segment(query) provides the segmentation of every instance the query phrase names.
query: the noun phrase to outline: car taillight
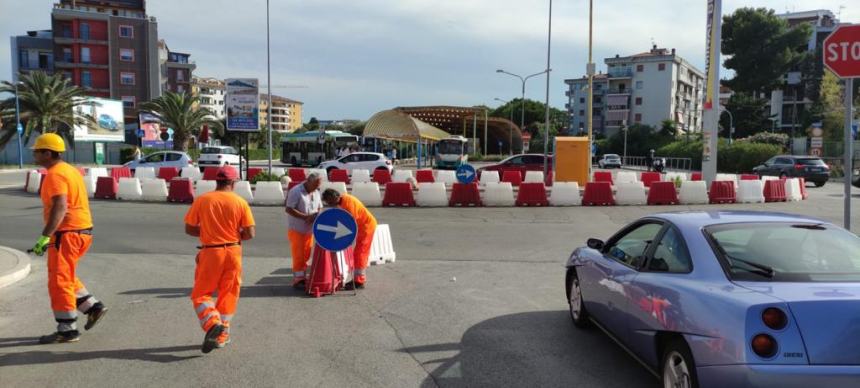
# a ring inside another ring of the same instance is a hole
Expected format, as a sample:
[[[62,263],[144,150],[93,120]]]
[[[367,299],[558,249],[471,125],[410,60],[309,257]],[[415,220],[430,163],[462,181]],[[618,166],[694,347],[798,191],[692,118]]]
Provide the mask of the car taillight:
[[[804,165],[802,164],[795,164],[794,167],[796,170],[802,170],[804,169]]]
[[[759,356],[763,358],[770,358],[776,355],[778,350],[778,346],[776,340],[769,335],[765,334],[759,334],[754,336],[751,343],[751,346],[754,352]]]
[[[391,165],[391,160],[386,160],[385,163],[387,165]]]
[[[193,161],[189,159],[188,162],[189,165],[193,165]]]
[[[788,321],[786,314],[780,309],[775,307],[771,307],[764,310],[762,314],[762,320],[766,326],[774,330],[782,330],[787,325]]]

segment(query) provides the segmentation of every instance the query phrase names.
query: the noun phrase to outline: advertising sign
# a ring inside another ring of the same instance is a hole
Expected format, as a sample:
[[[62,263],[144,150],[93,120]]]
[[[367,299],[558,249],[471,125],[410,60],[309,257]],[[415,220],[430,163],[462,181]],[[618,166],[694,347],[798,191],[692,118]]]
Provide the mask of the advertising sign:
[[[707,7],[707,28],[706,47],[707,51],[706,56],[706,73],[707,73],[705,97],[703,107],[706,111],[713,108],[714,86],[719,64],[718,58],[720,47],[720,37],[716,35],[720,16],[716,9],[716,0],[708,0]]]
[[[75,125],[74,130],[74,136],[77,141],[91,141],[122,142],[125,140],[123,108],[122,101],[93,97],[85,97],[85,103],[74,108],[74,116],[84,118],[88,116],[92,118],[92,123],[81,125]]]
[[[257,79],[226,79],[226,93],[225,100],[226,104],[227,126],[227,131],[248,132],[256,132],[260,130],[259,109],[259,84]]]
[[[140,131],[144,133],[141,137],[141,146],[149,148],[172,148],[172,139],[168,138],[167,141],[161,139],[162,127],[162,123],[160,117],[154,114],[147,112],[140,112],[139,117]]]

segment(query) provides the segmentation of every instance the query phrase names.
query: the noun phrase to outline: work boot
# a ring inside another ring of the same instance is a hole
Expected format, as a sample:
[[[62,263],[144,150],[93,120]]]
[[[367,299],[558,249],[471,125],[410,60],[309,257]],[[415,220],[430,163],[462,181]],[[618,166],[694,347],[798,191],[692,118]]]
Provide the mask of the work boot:
[[[104,316],[108,310],[101,302],[99,302],[93,306],[87,314],[87,321],[84,327],[86,331],[89,330],[96,326],[96,325]]]
[[[349,290],[362,289],[366,288],[364,283],[359,283],[352,281],[350,281],[344,285],[344,290]]]
[[[297,290],[302,290],[306,288],[306,280],[303,276],[302,278],[296,278],[293,280],[292,287]]]
[[[76,330],[72,330],[70,331],[61,332],[57,332],[47,335],[42,336],[38,339],[40,344],[46,344],[63,343],[78,342],[80,338],[80,333]]]
[[[231,340],[231,339],[228,331],[225,330],[217,339],[217,348],[223,348],[232,341]]]
[[[218,338],[224,331],[225,327],[221,324],[217,324],[209,329],[204,337],[204,342],[203,342],[201,351],[205,354],[210,352],[214,349],[218,347]]]

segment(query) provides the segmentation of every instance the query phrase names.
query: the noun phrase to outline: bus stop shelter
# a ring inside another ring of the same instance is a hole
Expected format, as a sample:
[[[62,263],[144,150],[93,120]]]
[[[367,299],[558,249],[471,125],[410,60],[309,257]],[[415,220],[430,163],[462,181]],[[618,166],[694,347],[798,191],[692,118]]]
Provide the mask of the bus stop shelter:
[[[387,111],[378,112],[367,121],[363,134],[364,138],[374,138],[387,140],[397,142],[411,143],[416,145],[416,149],[417,165],[420,166],[422,156],[432,144],[450,136],[447,132],[423,121],[417,119],[405,113],[394,110],[385,110]]]

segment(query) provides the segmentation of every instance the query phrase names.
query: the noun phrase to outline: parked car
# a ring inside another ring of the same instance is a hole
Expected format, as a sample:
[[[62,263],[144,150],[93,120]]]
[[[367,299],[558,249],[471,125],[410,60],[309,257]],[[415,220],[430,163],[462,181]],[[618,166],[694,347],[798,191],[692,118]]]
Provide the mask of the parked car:
[[[601,168],[622,168],[622,162],[620,156],[616,154],[605,154],[598,162],[598,166]]]
[[[318,167],[327,171],[334,169],[344,169],[350,171],[357,169],[365,169],[372,172],[377,169],[387,169],[390,173],[393,169],[392,162],[381,153],[363,152],[355,152],[337,159],[322,162]]]
[[[744,387],[748,386],[839,387],[856,386],[860,373],[860,347],[855,345],[860,311],[860,237],[820,219],[778,213],[723,211],[657,214],[639,219],[606,240],[588,239],[587,246],[575,249],[566,264],[566,288],[572,321],[580,329],[594,323],[670,387]]]
[[[100,114],[97,121],[99,126],[104,129],[112,131],[117,131],[119,128],[117,121],[113,119],[113,117],[107,114]]]
[[[202,149],[197,163],[201,171],[207,167],[220,167],[226,165],[241,166],[244,160],[235,148],[228,146],[207,146]]]
[[[758,166],[753,169],[754,173],[760,176],[777,176],[781,178],[800,177],[805,178],[806,181],[814,183],[818,187],[823,186],[829,178],[830,174],[830,168],[824,161],[817,157],[811,156],[802,156],[780,155],[771,158],[762,165]]]
[[[133,160],[124,164],[133,171],[139,167],[150,167],[155,168],[156,172],[161,167],[174,167],[180,169],[184,167],[193,166],[193,162],[191,158],[187,153],[179,151],[160,151],[148,155],[138,160]]]
[[[513,170],[520,171],[524,177],[526,171],[544,171],[544,154],[519,154],[507,158],[497,164],[482,167],[477,169],[479,176],[484,171],[498,171],[501,177],[503,171]],[[548,167],[551,171],[553,168],[553,155],[548,155]]]

